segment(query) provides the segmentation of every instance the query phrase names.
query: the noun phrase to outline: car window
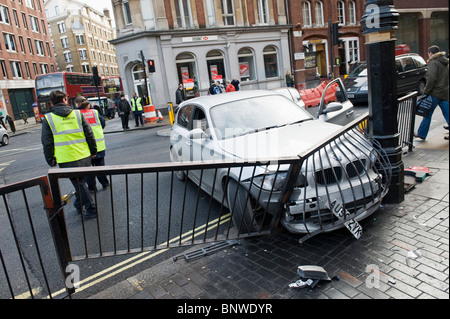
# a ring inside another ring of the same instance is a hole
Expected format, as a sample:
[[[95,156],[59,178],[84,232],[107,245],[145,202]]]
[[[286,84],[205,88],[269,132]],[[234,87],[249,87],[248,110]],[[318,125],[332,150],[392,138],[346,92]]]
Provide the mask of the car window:
[[[210,113],[212,127],[218,139],[224,139],[242,135],[289,124],[306,120],[311,120],[314,118],[309,113],[288,99],[283,96],[277,95],[267,95],[269,96],[254,97],[230,102],[218,105],[211,108]]]
[[[351,73],[350,71],[349,77],[367,77],[367,64],[365,63],[358,65]]]
[[[401,63],[399,59],[396,59],[395,61],[396,67],[396,69],[398,73],[403,72],[403,68]]]
[[[194,107],[193,105],[187,105],[183,107],[182,108],[178,113],[177,122],[178,126],[179,125],[187,129],[191,129],[190,128],[191,115]]]
[[[418,68],[425,67],[427,65],[424,59],[420,56],[412,56],[412,58],[416,64]]]
[[[209,134],[209,128],[205,114],[205,112],[200,107],[196,107],[194,111],[194,114],[192,118],[192,129],[200,128],[201,129],[208,134]]]
[[[407,58],[403,58],[402,61],[403,67],[405,72],[408,71],[415,69],[416,67],[411,57],[405,57]]]

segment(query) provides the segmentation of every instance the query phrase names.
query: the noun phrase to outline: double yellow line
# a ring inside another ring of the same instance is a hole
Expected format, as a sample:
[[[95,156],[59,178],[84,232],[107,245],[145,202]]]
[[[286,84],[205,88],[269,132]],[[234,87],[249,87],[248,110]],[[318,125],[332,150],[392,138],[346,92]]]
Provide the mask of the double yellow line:
[[[93,286],[103,281],[120,273],[169,250],[169,247],[151,252],[144,252],[137,255],[112,266],[87,278],[84,279],[79,282],[80,288],[76,289],[76,292],[80,292]],[[181,235],[181,241],[179,236],[161,244],[161,246],[174,243],[180,241],[180,243],[184,243],[202,234],[219,226],[224,223],[230,221],[230,212],[222,217],[218,218],[185,233]],[[66,293],[66,289],[64,288],[52,294],[53,298],[61,294]]]

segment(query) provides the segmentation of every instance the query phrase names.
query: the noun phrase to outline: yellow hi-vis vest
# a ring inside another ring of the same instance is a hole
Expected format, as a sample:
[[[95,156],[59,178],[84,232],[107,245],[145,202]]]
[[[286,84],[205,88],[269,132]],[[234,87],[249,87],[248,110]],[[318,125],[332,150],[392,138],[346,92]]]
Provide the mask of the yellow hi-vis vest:
[[[63,163],[72,162],[83,159],[91,155],[90,151],[83,129],[81,116],[81,112],[78,110],[74,110],[66,117],[62,117],[50,112],[45,115],[53,134],[55,154],[57,163]]]
[[[137,99],[136,97],[136,101],[133,97],[131,100],[131,108],[134,113],[136,106],[138,111],[142,111],[143,110],[141,102],[141,98],[139,96]]]
[[[99,117],[98,111],[94,109],[82,109],[81,112],[86,119],[87,121],[90,125],[95,137],[97,145],[97,152],[99,152],[105,150],[106,148],[105,140],[102,126]]]

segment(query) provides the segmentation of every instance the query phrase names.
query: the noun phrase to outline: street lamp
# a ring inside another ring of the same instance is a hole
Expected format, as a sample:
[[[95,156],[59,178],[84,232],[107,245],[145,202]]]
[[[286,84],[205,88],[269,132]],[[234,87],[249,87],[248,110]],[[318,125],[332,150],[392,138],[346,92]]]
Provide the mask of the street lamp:
[[[397,96],[397,77],[395,65],[395,40],[394,33],[398,26],[398,12],[394,9],[393,0],[367,0],[365,6],[365,12],[361,20],[362,29],[366,42],[366,57],[368,69],[368,82],[369,92],[368,96],[369,110],[369,134],[378,141],[387,154],[392,168],[392,177],[388,193],[384,199],[384,203],[401,203],[404,199],[404,165],[402,161],[402,150],[399,144],[399,138],[397,118],[398,107]]]

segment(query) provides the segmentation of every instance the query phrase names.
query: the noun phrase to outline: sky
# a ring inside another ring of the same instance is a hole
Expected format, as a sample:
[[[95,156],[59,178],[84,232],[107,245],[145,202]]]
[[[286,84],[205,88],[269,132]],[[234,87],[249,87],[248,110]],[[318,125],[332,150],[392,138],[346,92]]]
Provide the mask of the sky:
[[[105,8],[109,8],[111,13],[111,16],[113,16],[112,11],[112,5],[111,0],[89,0],[84,2],[86,3],[86,4],[101,12],[103,12],[104,7]]]

